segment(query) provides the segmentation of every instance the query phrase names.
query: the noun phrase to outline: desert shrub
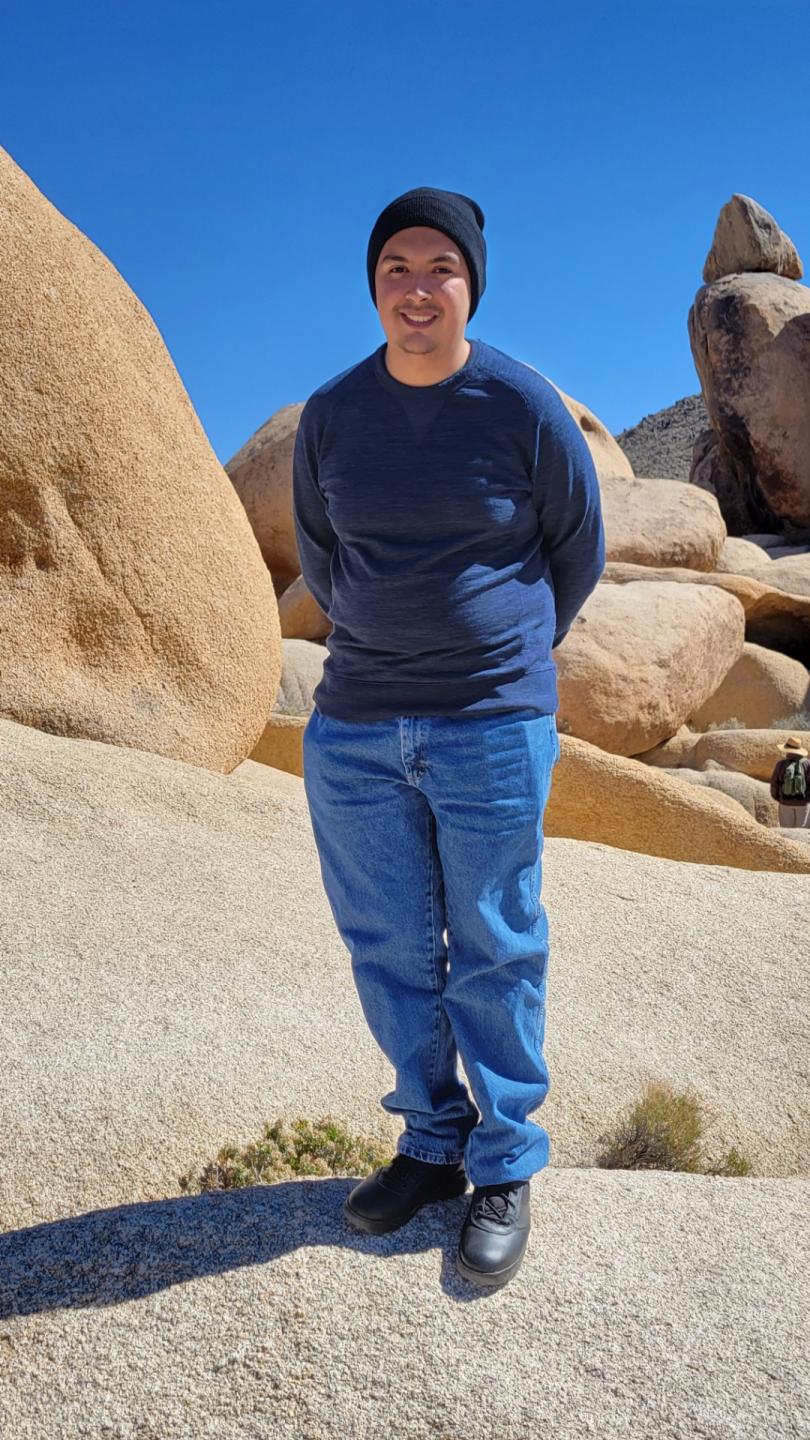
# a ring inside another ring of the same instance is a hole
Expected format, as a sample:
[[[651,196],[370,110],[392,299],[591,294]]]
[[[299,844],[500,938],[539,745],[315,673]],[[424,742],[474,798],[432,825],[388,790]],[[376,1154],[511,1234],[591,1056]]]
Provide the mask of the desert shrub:
[[[329,1114],[313,1124],[302,1116],[290,1122],[281,1120],[265,1125],[263,1137],[240,1150],[237,1146],[225,1145],[197,1177],[191,1170],[179,1178],[180,1189],[186,1193],[228,1189],[307,1176],[343,1176],[363,1174],[387,1162],[391,1157],[390,1149],[372,1137],[351,1135]]]
[[[800,709],[790,716],[772,722],[771,728],[777,729],[806,731],[810,729],[810,709]]]
[[[704,1138],[709,1118],[708,1108],[694,1091],[677,1092],[668,1082],[650,1082],[640,1099],[619,1122],[614,1131],[600,1137],[598,1143],[604,1147],[595,1163],[602,1168],[638,1169],[658,1169],[725,1176],[744,1176],[752,1173],[752,1165],[745,1156],[732,1147],[721,1160],[712,1161],[706,1152]]]
[[[732,717],[723,721],[709,722],[705,727],[705,733],[715,730],[742,729],[748,728],[745,721],[741,720],[737,717]]]
[[[810,730],[810,710],[803,709],[796,712],[791,716],[773,720],[768,728],[776,730],[798,730],[803,731]],[[726,720],[709,723],[705,728],[706,733],[714,730],[741,729],[748,728],[747,723],[736,717],[732,717]]]

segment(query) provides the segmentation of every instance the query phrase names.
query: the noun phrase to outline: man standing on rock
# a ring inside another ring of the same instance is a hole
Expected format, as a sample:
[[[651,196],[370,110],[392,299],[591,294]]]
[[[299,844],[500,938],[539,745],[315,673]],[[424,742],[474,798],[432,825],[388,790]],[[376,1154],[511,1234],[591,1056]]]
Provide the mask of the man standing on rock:
[[[394,1159],[352,1189],[343,1212],[354,1227],[377,1235],[400,1227],[428,1202],[462,1196],[469,1180],[474,1187],[459,1241],[457,1268],[471,1282],[490,1286],[509,1280],[522,1262],[530,1226],[530,1178],[549,1163],[549,1134],[527,1118],[544,1101],[550,1083],[543,1055],[549,922],[540,898],[544,811],[559,755],[555,649],[605,569],[605,542],[598,481],[585,439],[552,385],[528,365],[463,332],[485,289],[484,213],[474,200],[454,192],[419,187],[390,202],[373,226],[367,253],[368,283],[388,342],[314,391],[301,413],[294,451],[294,519],[304,581],[332,624],[323,672],[303,738],[304,782],[325,890],[352,964],[354,982],[371,1033],[395,1069],[396,1083],[380,1104],[405,1120]],[[473,1097],[457,1074],[459,1053]]]
[[[803,747],[797,736],[790,735],[785,743],[776,746],[784,755],[777,763],[770,779],[770,794],[778,803],[779,827],[804,828],[810,824],[810,760],[807,749]]]

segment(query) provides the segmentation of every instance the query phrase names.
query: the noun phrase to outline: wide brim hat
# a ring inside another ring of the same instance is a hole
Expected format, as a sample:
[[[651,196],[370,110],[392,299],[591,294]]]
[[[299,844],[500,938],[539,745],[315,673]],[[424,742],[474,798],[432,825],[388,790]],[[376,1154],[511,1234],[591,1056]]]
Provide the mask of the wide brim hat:
[[[776,748],[784,752],[792,752],[807,757],[810,753],[806,748],[802,746],[800,740],[796,737],[792,735],[783,743],[778,744]]]

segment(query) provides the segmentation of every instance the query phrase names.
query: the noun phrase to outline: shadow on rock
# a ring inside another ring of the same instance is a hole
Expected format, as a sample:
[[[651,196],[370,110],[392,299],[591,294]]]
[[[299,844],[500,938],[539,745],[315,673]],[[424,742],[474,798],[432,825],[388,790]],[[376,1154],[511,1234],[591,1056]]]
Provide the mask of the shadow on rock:
[[[188,1281],[248,1266],[265,1264],[304,1246],[341,1246],[385,1258],[440,1248],[442,1252],[441,1284],[456,1299],[480,1298],[484,1293],[466,1284],[455,1270],[454,1257],[469,1195],[425,1207],[404,1227],[381,1237],[354,1232],[342,1216],[342,1204],[357,1180],[341,1179],[287,1182],[116,1207],[0,1234],[0,1319],[54,1310],[108,1305],[130,1301]]]

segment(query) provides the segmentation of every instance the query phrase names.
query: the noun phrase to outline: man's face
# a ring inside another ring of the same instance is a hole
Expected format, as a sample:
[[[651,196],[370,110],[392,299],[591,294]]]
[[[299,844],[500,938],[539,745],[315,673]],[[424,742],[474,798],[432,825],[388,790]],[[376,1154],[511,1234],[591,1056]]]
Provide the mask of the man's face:
[[[469,314],[471,292],[469,268],[456,242],[439,230],[429,227],[407,227],[391,236],[383,246],[375,269],[376,303],[389,344],[414,355],[446,350],[448,354],[458,349]],[[408,316],[432,317],[427,324],[410,323]]]

